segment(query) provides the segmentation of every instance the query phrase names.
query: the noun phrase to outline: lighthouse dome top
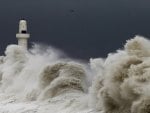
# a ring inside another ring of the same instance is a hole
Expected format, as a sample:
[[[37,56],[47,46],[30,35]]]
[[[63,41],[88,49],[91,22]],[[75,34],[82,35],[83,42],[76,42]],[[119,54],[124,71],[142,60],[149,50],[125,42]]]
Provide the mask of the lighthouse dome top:
[[[24,20],[20,20],[20,23],[24,22],[22,23],[26,22],[25,23],[28,21]]]

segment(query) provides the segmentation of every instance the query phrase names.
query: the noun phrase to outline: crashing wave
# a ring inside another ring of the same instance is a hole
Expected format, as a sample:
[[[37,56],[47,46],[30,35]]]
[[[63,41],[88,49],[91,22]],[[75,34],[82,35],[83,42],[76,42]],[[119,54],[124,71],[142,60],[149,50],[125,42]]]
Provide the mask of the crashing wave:
[[[94,99],[95,97],[95,102],[94,104],[98,110],[104,111],[104,113],[149,113],[150,111],[150,105],[149,96],[150,92],[149,88],[150,82],[150,44],[149,40],[142,38],[144,37],[136,36],[134,39],[128,40],[126,44],[125,45],[125,49],[121,50],[114,54],[110,54],[104,63],[104,68],[103,77],[99,76],[97,76],[92,85],[90,92],[91,95],[93,95],[93,92],[96,93]]]
[[[119,50],[115,53],[110,53],[106,59],[102,58],[90,59],[90,62],[88,63],[83,62],[64,57],[59,51],[50,47],[47,48],[39,45],[34,45],[33,48],[28,51],[26,51],[21,47],[17,45],[10,45],[6,48],[5,55],[0,57],[0,112],[7,113],[54,113],[52,112],[61,113],[128,113],[149,113],[150,111],[150,67],[150,41],[147,39],[140,36],[136,36],[136,37],[132,39],[127,41],[123,49]],[[33,107],[29,107],[30,104]],[[90,83],[92,85],[89,87]],[[89,92],[86,90],[89,89]]]

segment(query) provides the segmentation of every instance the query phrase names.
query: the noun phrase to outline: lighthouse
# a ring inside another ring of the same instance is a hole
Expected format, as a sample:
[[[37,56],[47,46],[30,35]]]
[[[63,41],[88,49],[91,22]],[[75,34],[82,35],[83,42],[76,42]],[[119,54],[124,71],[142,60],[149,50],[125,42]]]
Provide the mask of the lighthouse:
[[[18,40],[18,45],[23,47],[23,48],[27,50],[28,48],[28,39],[30,38],[30,34],[28,33],[27,32],[27,21],[23,19],[24,20],[20,20],[19,25],[19,31],[16,35],[16,37]]]

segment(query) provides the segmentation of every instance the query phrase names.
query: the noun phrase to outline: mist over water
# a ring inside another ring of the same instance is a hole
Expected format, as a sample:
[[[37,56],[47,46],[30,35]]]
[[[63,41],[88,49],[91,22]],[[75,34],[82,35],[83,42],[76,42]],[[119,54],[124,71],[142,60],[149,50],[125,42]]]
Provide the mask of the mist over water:
[[[150,113],[150,45],[150,41],[142,36],[137,36],[132,39],[127,41],[123,48],[119,50],[115,53],[109,53],[107,58],[101,58],[89,59],[89,62],[83,62],[79,60],[69,58],[61,51],[51,47],[47,47],[43,45],[35,44],[27,51],[21,47],[17,45],[8,45],[5,52],[5,56],[0,56],[0,113],[68,113]]]

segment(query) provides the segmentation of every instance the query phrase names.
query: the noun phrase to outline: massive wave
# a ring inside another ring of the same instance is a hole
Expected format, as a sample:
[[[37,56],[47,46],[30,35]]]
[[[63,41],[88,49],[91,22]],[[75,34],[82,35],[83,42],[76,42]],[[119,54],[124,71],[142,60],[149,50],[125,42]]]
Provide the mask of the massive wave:
[[[17,45],[10,45],[6,48],[5,55],[0,57],[0,113],[68,113],[134,113],[150,113],[150,41],[142,36],[137,36],[132,39],[127,41],[124,47],[115,53],[109,53],[107,58],[100,58],[92,59],[88,62],[83,62],[80,60],[75,60],[68,57],[58,50],[51,47],[45,47],[42,45],[35,44],[29,51],[26,51],[21,47]]]
[[[118,52],[113,54],[109,54],[102,66],[103,66],[103,71],[100,72],[100,75],[96,76],[96,78],[93,82],[90,92],[90,93],[95,100],[92,104],[92,106],[96,106],[94,107],[99,110],[104,111],[104,113],[149,113],[150,111],[150,100],[149,102],[150,90],[149,86],[150,84],[150,41],[142,37],[138,36],[137,35],[134,39],[128,40],[126,44],[125,45],[123,50],[118,50]]]

